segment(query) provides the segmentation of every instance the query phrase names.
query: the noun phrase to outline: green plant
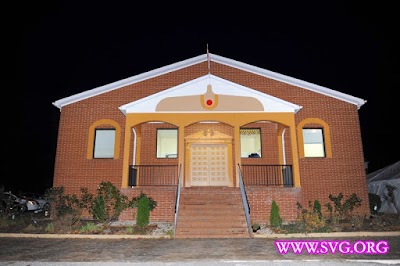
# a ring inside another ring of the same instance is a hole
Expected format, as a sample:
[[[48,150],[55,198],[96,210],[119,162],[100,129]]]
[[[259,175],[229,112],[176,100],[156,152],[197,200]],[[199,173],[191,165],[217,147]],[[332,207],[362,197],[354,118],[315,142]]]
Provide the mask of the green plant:
[[[272,204],[270,214],[270,225],[275,228],[280,227],[282,224],[282,220],[280,216],[280,213],[279,208],[274,199],[272,202]]]
[[[53,187],[45,191],[45,197],[48,201],[50,205],[51,210],[50,212],[55,219],[59,218],[65,215],[73,215],[80,216],[83,210],[88,208],[90,194],[88,194],[86,188],[81,188],[82,196],[80,200],[75,194],[64,194],[64,187]]]
[[[342,193],[339,193],[338,196],[334,196],[330,193],[329,198],[333,203],[333,208],[331,204],[332,203],[327,203],[326,206],[330,214],[331,219],[332,223],[336,223],[344,219],[350,219],[352,211],[356,208],[361,206],[362,199],[357,196],[356,193],[352,193],[345,201],[346,202],[342,203],[343,195]]]
[[[175,230],[171,229],[167,231],[166,234],[169,238],[173,238],[174,232],[174,231]]]
[[[314,202],[312,206],[311,201],[308,202],[308,208],[303,208],[303,206],[298,202],[296,203],[297,207],[300,211],[299,215],[298,216],[297,222],[299,229],[303,232],[317,232],[322,230],[326,225],[325,220],[322,215],[321,210],[321,206],[318,200],[314,200]]]
[[[321,219],[322,219],[321,205],[319,201],[318,200],[314,200],[313,208],[313,212],[317,214],[320,220]]]
[[[134,228],[132,226],[128,226],[126,229],[126,233],[129,234],[133,234],[134,232]]]
[[[126,209],[130,207],[130,203],[127,197],[121,194],[120,190],[114,186],[111,182],[107,181],[108,182],[102,181],[97,190],[97,195],[92,203],[91,210],[94,219],[102,222],[106,222],[118,220],[120,214]]]
[[[149,222],[150,212],[157,206],[157,202],[153,200],[153,199],[142,192],[141,192],[139,196],[138,197],[134,197],[131,202],[131,206],[136,207],[138,208],[136,218],[136,224],[140,227],[144,228],[143,227],[149,224]]]
[[[136,223],[139,227],[143,227],[148,225],[149,223],[150,212],[149,203],[149,199],[146,197],[142,197],[139,201],[138,205],[137,218]]]
[[[92,207],[91,211],[92,210],[93,217],[94,219],[102,222],[107,220],[109,217],[106,211],[105,205],[105,201],[103,195],[97,195],[93,203]]]
[[[55,228],[53,223],[50,223],[46,226],[45,231],[46,233],[50,233],[51,234],[55,232]]]
[[[261,229],[261,226],[257,223],[253,223],[251,227],[252,227],[252,231],[255,232],[256,232]]]
[[[102,231],[103,230],[102,227],[95,224],[91,222],[87,222],[89,223],[86,223],[86,225],[83,225],[80,230],[80,233],[98,233]]]
[[[372,193],[368,193],[369,201],[370,213],[373,214],[377,214],[379,209],[380,209],[381,205],[381,200],[379,195]]]

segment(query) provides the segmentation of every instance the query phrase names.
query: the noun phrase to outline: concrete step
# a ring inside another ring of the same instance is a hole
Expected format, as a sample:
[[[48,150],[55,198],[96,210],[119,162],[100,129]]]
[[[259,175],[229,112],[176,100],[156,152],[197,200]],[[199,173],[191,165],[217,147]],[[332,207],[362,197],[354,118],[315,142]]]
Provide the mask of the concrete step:
[[[187,235],[196,236],[196,235],[201,236],[209,235],[210,237],[218,235],[224,235],[226,236],[231,235],[235,235],[235,236],[239,235],[248,237],[249,235],[247,229],[248,228],[177,228],[176,235],[183,236],[183,235]]]
[[[249,236],[240,191],[236,188],[211,188],[204,187],[200,188],[191,188],[182,190],[180,201],[179,213],[176,231],[176,238],[248,238]]]
[[[184,221],[180,221],[180,224],[178,220],[178,223],[177,228],[190,228],[188,229],[197,228],[243,228],[247,228],[247,224],[246,221],[202,221],[190,220],[186,220]]]

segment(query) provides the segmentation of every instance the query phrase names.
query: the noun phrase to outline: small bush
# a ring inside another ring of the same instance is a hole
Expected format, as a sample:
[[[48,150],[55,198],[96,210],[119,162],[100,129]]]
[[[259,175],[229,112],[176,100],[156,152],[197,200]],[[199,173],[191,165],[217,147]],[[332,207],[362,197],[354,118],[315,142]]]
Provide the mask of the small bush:
[[[95,224],[91,222],[87,222],[89,223],[86,223],[86,225],[83,225],[80,230],[80,233],[100,233],[103,229],[102,227]]]
[[[136,223],[139,227],[143,227],[148,225],[149,223],[150,212],[149,203],[149,199],[146,197],[142,197],[139,201],[138,206],[137,219]]]
[[[157,205],[157,202],[153,200],[153,199],[142,192],[141,193],[139,197],[137,197],[133,198],[131,202],[131,206],[136,207],[138,208],[136,218],[136,222],[137,226],[142,227],[149,225],[150,213]]]
[[[126,196],[121,194],[120,190],[117,188],[109,181],[105,182],[103,180],[100,184],[97,190],[97,195],[95,199],[92,203],[91,210],[94,219],[103,222],[116,221],[121,213],[130,206],[130,202]]]
[[[109,216],[106,211],[105,205],[105,201],[103,196],[101,195],[97,195],[93,203],[92,208],[93,218],[98,221],[102,221],[100,222],[106,221],[109,217]]]
[[[126,233],[129,234],[133,234],[134,232],[134,228],[132,226],[128,226],[126,229]]]
[[[304,232],[318,232],[324,229],[326,225],[325,220],[322,215],[321,210],[321,206],[318,200],[315,200],[312,206],[311,201],[308,202],[308,208],[303,208],[303,206],[298,202],[296,203],[297,207],[300,211],[297,221],[299,229]]]
[[[368,193],[369,201],[370,213],[373,214],[377,214],[381,206],[381,200],[379,195],[372,193]]]
[[[349,219],[351,218],[351,214],[354,209],[360,207],[361,205],[362,199],[357,196],[356,193],[351,194],[345,201],[346,202],[342,203],[343,195],[342,193],[339,193],[338,196],[334,196],[330,193],[329,198],[333,203],[333,208],[331,204],[331,203],[326,204],[326,206],[330,214],[331,221],[332,223],[336,223],[340,221],[340,220]]]
[[[276,202],[273,199],[270,214],[270,225],[275,228],[280,227],[281,227],[282,223],[282,218],[281,220],[279,208]]]
[[[45,231],[46,233],[53,234],[55,232],[55,228],[53,223],[50,223],[46,226]]]

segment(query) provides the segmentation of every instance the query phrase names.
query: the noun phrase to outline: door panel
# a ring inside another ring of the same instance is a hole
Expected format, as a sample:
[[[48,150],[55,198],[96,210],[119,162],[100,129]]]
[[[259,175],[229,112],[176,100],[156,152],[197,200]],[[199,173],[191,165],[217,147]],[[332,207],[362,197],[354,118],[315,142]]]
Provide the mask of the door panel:
[[[191,186],[227,186],[229,181],[228,177],[227,156],[227,144],[192,144],[190,149],[191,155],[190,171],[191,177]]]

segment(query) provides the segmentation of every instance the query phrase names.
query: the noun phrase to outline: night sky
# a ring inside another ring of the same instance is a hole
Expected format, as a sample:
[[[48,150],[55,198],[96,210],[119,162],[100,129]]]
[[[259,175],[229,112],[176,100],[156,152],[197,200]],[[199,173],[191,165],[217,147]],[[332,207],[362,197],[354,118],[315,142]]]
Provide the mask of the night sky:
[[[365,160],[369,162],[369,173],[400,160],[400,154],[398,97],[399,89],[399,23],[395,3],[385,4],[363,1],[300,1],[272,3],[266,2],[237,4],[230,2],[224,5],[208,1],[176,5],[166,1],[161,4],[154,2],[130,4],[123,4],[83,1],[55,1],[19,1],[3,11],[3,15],[10,14],[8,21],[3,22],[3,58],[12,59],[2,62],[7,71],[3,85],[3,131],[6,149],[0,184],[13,191],[33,191],[42,192],[52,185],[59,116],[59,109],[51,104],[56,100],[180,61],[206,53],[207,43],[211,53],[246,63],[319,85],[367,100],[366,104],[359,110]]]

